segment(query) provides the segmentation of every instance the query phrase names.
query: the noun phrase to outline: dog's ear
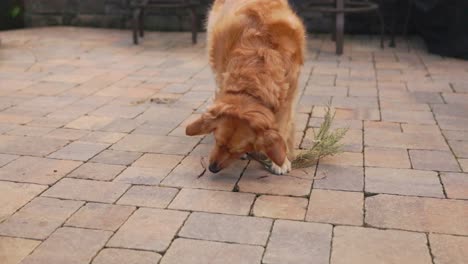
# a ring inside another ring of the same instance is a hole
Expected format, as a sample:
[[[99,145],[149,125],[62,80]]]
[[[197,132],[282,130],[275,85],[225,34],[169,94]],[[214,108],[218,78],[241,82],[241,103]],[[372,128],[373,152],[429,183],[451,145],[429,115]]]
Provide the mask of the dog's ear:
[[[219,103],[207,109],[209,110],[204,113],[201,117],[189,124],[186,128],[186,135],[192,136],[197,135],[202,135],[211,133],[216,127],[217,121],[220,116],[231,107],[225,104]]]
[[[216,120],[211,118],[207,118],[204,114],[201,117],[189,124],[186,128],[186,135],[191,136],[198,135],[202,135],[210,133],[214,130]]]
[[[270,129],[270,130],[265,131],[263,138],[263,150],[266,155],[276,164],[281,166],[284,162],[286,158],[286,153],[287,149],[286,144],[284,140],[278,132]]]

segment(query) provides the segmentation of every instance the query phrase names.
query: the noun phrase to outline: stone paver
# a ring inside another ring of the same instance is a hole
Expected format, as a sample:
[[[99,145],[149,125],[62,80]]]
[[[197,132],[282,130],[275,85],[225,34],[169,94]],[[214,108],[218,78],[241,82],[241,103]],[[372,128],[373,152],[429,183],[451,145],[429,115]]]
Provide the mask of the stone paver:
[[[81,162],[75,161],[50,159],[44,158],[23,156],[13,161],[0,169],[0,180],[6,180],[11,181],[44,184],[53,184],[74,169],[81,165]]]
[[[249,166],[244,173],[239,183],[239,190],[242,192],[258,193],[265,194],[299,196],[305,196],[309,194],[312,183],[312,180],[299,178],[286,175],[275,175],[268,172],[259,164],[256,163]]]
[[[218,190],[225,190],[229,191],[233,189],[241,174],[245,166],[246,162],[242,161],[238,161],[230,167],[216,174],[211,173],[207,168],[202,166],[209,166],[207,159],[202,161],[200,157],[193,157],[189,156],[180,163],[164,180],[162,184],[166,186],[179,187],[194,188]]]
[[[223,215],[203,213],[193,213],[188,219],[179,233],[179,236],[189,238],[232,243],[259,245],[264,246],[266,245],[272,223],[271,219],[249,217],[245,216]]]
[[[16,159],[20,157],[16,155],[0,154],[0,167],[3,166]]]
[[[166,250],[179,229],[187,217],[189,213],[183,212],[145,208],[141,208],[134,213],[108,242],[106,246],[134,249],[150,250],[153,251],[162,252]]]
[[[182,137],[160,136],[130,134],[112,146],[112,149],[119,150],[127,151],[146,152],[162,154],[184,155],[194,148],[194,146],[198,143],[198,139],[194,138]]]
[[[428,170],[445,171],[456,171],[454,172],[461,171],[456,160],[451,152],[434,151],[416,150],[410,150],[409,152],[413,166],[416,169]]]
[[[45,190],[47,186],[40,185],[21,183],[17,183],[0,181],[0,222],[1,222],[35,197]]]
[[[441,264],[466,262],[468,171],[468,65],[466,61],[428,54],[420,39],[412,38],[394,48],[379,49],[377,36],[354,35],[346,39],[345,56],[334,56],[334,43],[327,35],[317,34],[309,36],[307,46],[308,53],[299,80],[300,95],[295,134],[297,151],[311,146],[314,132],[322,125],[327,103],[331,102],[336,113],[332,129],[349,128],[343,140],[343,153],[321,159],[316,166],[279,176],[270,174],[254,161],[239,161],[220,173],[202,172],[214,142],[213,135],[189,137],[184,134],[186,125],[203,114],[213,101],[216,84],[206,56],[206,34],[202,32],[197,45],[192,45],[187,33],[148,32],[141,45],[133,46],[126,30],[67,27],[46,28],[0,31],[2,61],[0,69],[0,263],[18,262],[27,256],[27,263],[229,263],[330,263],[399,263],[428,263]]]
[[[332,165],[324,165],[320,164],[317,170],[317,174],[318,178],[314,183],[314,188],[323,189],[337,190],[358,191],[363,191],[364,182],[363,167],[356,167]]]
[[[379,148],[369,147],[365,147],[365,165],[371,167],[399,168],[411,168],[411,164],[409,158],[407,150],[401,149]]]
[[[141,156],[143,154],[136,152],[117,151],[113,150],[105,150],[90,160],[93,162],[95,162],[116,165],[122,165],[127,166],[131,164]]]
[[[246,215],[248,214],[255,198],[255,194],[238,193],[219,191],[214,191],[191,189],[182,189],[170,205],[169,208],[173,209],[208,212],[229,214]]]
[[[310,263],[311,260],[318,264],[325,263],[329,263],[330,245],[332,237],[332,226],[327,224],[305,223],[283,220],[277,220],[274,225],[271,236],[264,256],[263,263],[267,264],[300,263]]]
[[[466,250],[468,247],[468,237],[463,237],[446,235],[436,234],[429,234],[429,242],[431,246],[432,252],[434,256],[434,264],[461,264],[465,263],[468,258],[468,251]]]
[[[29,255],[40,243],[40,241],[17,238],[7,237],[0,237],[0,263],[5,264],[15,264],[20,263],[22,259]]]
[[[121,139],[127,134],[124,133],[110,132],[94,131],[79,139],[81,140],[79,141],[89,142],[109,144],[111,144],[115,143]]]
[[[118,229],[129,217],[134,211],[136,207],[130,206],[114,205],[110,204],[92,203],[88,203],[78,210],[65,224],[67,226],[95,229],[114,231]]]
[[[86,161],[88,160],[109,146],[106,144],[99,143],[81,142],[76,141],[49,155],[50,158],[59,159],[66,159],[82,161]]]
[[[62,200],[40,197],[32,201],[5,221],[0,224],[0,235],[38,239],[45,239],[69,217],[83,205],[83,202],[77,201]]]
[[[118,204],[131,205],[142,207],[147,207],[166,208],[168,205],[174,198],[178,192],[178,189],[172,188],[161,187],[153,186],[132,186],[117,202]]]
[[[429,171],[402,169],[384,168],[366,168],[365,186],[366,192],[375,193],[380,193],[421,196],[436,197],[444,198],[443,188],[436,172]]]
[[[113,121],[113,119],[112,118],[97,116],[83,116],[71,122],[64,127],[67,128],[75,129],[88,130],[96,130],[104,127]]]
[[[64,227],[59,229],[55,232],[30,255],[24,259],[22,263],[29,264],[43,263],[56,264],[61,264],[66,263],[75,264],[88,263],[103,246],[112,234],[113,233],[109,231],[93,230]]]
[[[216,264],[236,264],[240,263],[251,264],[257,264],[261,263],[262,253],[263,255],[263,248],[259,246],[231,244],[216,242],[185,239],[176,239],[161,261],[161,264],[203,264],[207,263]]]
[[[126,168],[125,166],[104,164],[102,163],[96,163],[90,162],[84,164],[72,172],[67,177],[96,180],[107,181],[114,179],[118,174]]]
[[[45,196],[65,199],[82,200],[89,201],[110,203],[114,202],[129,188],[128,184],[112,182],[108,182],[88,180],[67,178],[64,178],[45,192],[42,194]]]
[[[161,259],[161,255],[157,253],[145,251],[141,251],[125,249],[106,248],[101,251],[95,258],[91,264],[113,264],[117,263],[134,264],[152,264],[157,263]]]
[[[468,217],[468,201],[427,198],[410,197],[387,195],[378,195],[376,196],[368,197],[365,202],[366,214],[365,222],[373,226],[383,228],[392,228],[415,231],[426,232],[435,232],[449,234],[464,235],[468,235],[468,222],[464,220]]]
[[[430,254],[426,244],[426,238],[425,234],[418,234],[409,232],[390,230],[380,230],[367,228],[338,226],[334,230],[333,250],[331,258],[331,263],[336,264],[384,263],[403,263],[426,264],[432,263]]]
[[[349,192],[337,191],[314,189],[311,194],[307,213],[306,217],[306,221],[353,225],[363,225],[363,213],[364,197],[363,193],[355,192]]]
[[[45,156],[57,150],[67,144],[68,141],[61,139],[49,138],[43,137],[39,140],[35,137],[11,136],[6,136],[0,135],[0,153],[9,154],[23,155],[40,156]]]
[[[253,216],[275,218],[297,220],[303,220],[307,209],[308,200],[305,198],[282,196],[278,196],[262,195],[256,199],[253,209]]]
[[[468,199],[468,174],[466,173],[442,173],[441,175],[441,179],[445,189],[448,198],[467,199]]]

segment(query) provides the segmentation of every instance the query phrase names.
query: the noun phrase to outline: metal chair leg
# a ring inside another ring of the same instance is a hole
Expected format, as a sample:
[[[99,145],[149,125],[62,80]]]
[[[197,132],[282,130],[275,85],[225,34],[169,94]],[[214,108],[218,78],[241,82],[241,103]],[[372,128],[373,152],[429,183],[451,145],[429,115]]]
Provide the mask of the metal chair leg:
[[[345,16],[343,12],[337,12],[336,15],[336,54],[340,55],[343,53],[344,39],[344,30]],[[336,8],[340,10],[344,9],[344,0],[336,0]]]
[[[144,9],[141,9],[141,11],[139,15],[139,23],[140,37],[144,37]]]
[[[379,3],[379,6],[377,10],[376,9],[380,22],[381,29],[380,36],[380,45],[382,49],[384,48],[384,44],[385,26],[385,21],[383,15],[381,11],[381,3]]]
[[[407,13],[405,18],[405,22],[403,30],[403,37],[405,37],[405,39],[407,34],[409,23],[410,17],[413,5],[413,1],[411,0],[408,1],[408,6]]]
[[[133,12],[132,26],[133,32],[133,41],[135,45],[138,45],[138,41],[139,19],[139,13],[140,13],[139,9],[135,9]]]
[[[392,5],[392,20],[390,32],[390,41],[389,46],[392,47],[396,47],[395,37],[396,31],[396,26],[400,16],[398,11],[399,9],[399,5],[397,4],[401,1],[397,0],[396,1],[396,3]]]
[[[189,10],[191,11],[192,23],[192,43],[195,44],[197,43],[197,39],[198,25],[198,18],[197,14],[196,9],[197,8],[193,7]]]

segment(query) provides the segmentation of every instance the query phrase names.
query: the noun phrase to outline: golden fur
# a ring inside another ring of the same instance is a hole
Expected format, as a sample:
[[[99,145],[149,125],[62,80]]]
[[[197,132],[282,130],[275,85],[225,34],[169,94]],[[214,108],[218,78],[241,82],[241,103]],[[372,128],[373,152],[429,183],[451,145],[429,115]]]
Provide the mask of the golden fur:
[[[231,162],[247,152],[260,152],[266,154],[276,165],[274,172],[281,174],[291,169],[286,155],[291,160],[294,156],[294,112],[299,72],[304,60],[305,30],[301,21],[291,9],[286,0],[216,0],[210,11],[207,26],[209,60],[216,77],[217,89],[214,104],[202,117],[188,126],[185,132],[189,135],[196,135],[214,132],[216,144],[210,158],[210,170],[215,172],[228,166]]]

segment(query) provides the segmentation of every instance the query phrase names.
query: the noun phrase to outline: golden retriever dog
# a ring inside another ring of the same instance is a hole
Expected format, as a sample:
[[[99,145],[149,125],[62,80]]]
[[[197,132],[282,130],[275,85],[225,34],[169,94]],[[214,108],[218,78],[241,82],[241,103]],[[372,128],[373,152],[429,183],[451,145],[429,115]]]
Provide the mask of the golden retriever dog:
[[[291,161],[294,157],[294,116],[299,72],[304,60],[305,32],[302,22],[292,10],[286,0],[216,0],[210,10],[207,26],[207,43],[211,67],[215,75],[217,86],[214,103],[201,117],[186,127],[186,135],[201,135],[213,132],[216,143],[210,157],[209,170],[214,173],[219,172],[246,153],[260,153],[265,155],[272,161],[271,172],[279,175],[291,171]]]

